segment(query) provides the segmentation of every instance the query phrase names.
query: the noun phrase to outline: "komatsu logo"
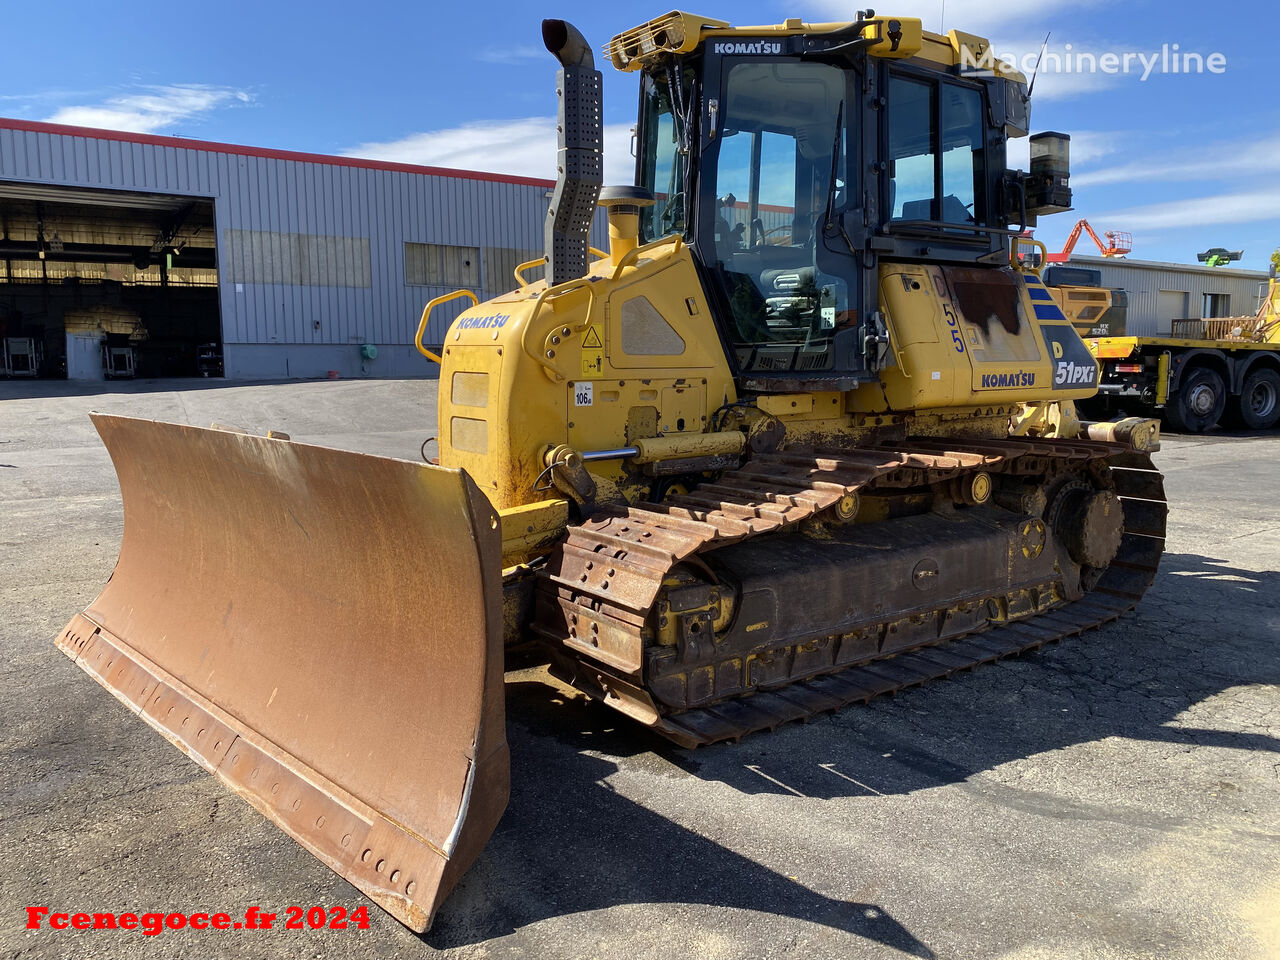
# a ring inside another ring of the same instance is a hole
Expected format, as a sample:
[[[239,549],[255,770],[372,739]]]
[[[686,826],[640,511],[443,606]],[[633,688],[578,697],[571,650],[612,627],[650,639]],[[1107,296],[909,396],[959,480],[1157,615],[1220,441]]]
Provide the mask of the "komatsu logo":
[[[1036,376],[1034,372],[1024,371],[1009,373],[1000,373],[982,374],[980,383],[982,388],[1005,388],[1028,387],[1034,386]]]
[[[505,313],[479,317],[462,317],[457,320],[458,329],[497,328],[503,327],[511,317]]]
[[[714,52],[718,54],[746,54],[750,55],[771,54],[780,54],[784,51],[782,43],[774,41],[733,42],[722,41],[714,43]]]

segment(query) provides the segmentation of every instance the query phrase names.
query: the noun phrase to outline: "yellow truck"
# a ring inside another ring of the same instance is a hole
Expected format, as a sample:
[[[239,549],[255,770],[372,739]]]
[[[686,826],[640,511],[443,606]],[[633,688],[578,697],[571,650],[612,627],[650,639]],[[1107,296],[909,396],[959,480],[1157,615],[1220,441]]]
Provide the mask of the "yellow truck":
[[[1129,336],[1124,333],[1123,291],[1066,283],[1055,286],[1051,277],[1047,281],[1055,299],[1099,363],[1098,394],[1079,403],[1084,412],[1102,419],[1118,410],[1147,416],[1162,412],[1168,427],[1189,432],[1202,432],[1218,425],[1265,431],[1280,422],[1280,283],[1273,276],[1260,296],[1258,311],[1251,317],[1175,320],[1169,336]]]

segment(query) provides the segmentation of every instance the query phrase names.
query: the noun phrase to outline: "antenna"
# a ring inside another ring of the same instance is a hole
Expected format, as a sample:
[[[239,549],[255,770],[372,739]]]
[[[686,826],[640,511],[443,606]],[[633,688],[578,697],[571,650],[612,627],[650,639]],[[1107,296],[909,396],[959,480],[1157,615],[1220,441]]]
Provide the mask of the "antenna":
[[[946,0],[942,0],[940,10],[939,33],[941,34],[945,32],[945,10]]]
[[[1038,75],[1038,70],[1047,47],[1051,33],[1047,33],[1040,50],[1029,86],[1028,85],[1027,98],[1029,99],[1033,91],[1035,82]]]

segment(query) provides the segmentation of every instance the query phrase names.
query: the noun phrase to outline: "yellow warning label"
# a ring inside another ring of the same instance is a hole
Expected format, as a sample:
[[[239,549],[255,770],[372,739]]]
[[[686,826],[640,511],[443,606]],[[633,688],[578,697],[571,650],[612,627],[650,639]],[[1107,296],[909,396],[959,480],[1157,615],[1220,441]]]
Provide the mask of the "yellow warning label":
[[[581,364],[581,372],[583,377],[600,377],[603,373],[603,342],[601,334],[601,328],[599,324],[589,326],[582,343]]]
[[[603,352],[600,350],[584,350],[581,355],[581,366],[582,376],[587,377],[598,377],[602,376],[603,370]]]

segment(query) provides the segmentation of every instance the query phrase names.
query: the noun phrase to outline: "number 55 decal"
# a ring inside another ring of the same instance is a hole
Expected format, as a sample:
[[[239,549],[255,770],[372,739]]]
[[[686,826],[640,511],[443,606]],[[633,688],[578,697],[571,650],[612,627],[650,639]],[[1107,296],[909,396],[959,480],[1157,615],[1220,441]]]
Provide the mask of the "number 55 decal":
[[[949,304],[944,303],[942,306],[943,311],[947,319],[947,323],[950,330],[952,341],[957,352],[964,353],[965,349],[962,336],[959,330],[958,319],[955,313]]]

